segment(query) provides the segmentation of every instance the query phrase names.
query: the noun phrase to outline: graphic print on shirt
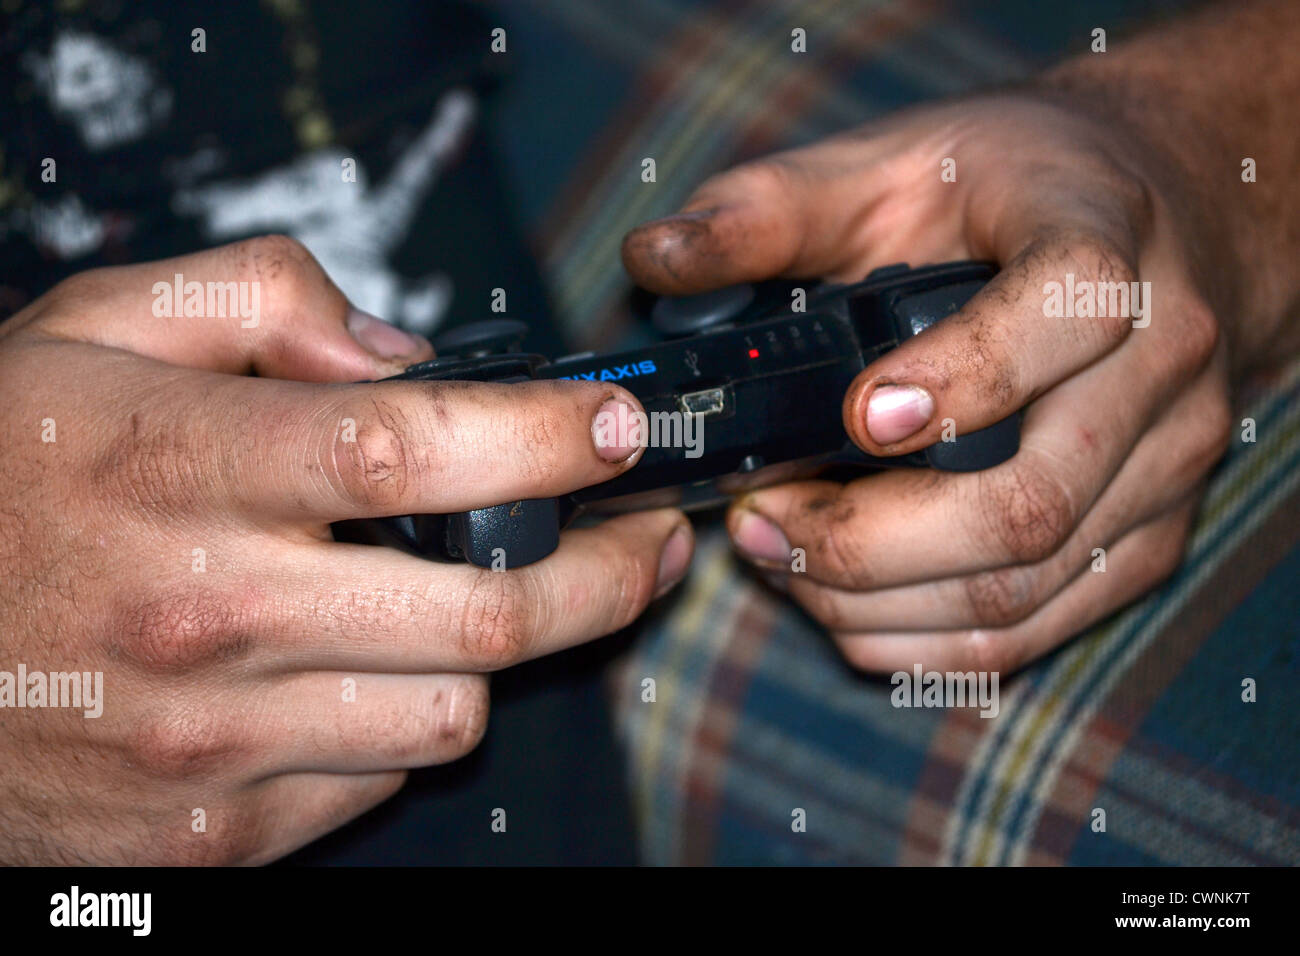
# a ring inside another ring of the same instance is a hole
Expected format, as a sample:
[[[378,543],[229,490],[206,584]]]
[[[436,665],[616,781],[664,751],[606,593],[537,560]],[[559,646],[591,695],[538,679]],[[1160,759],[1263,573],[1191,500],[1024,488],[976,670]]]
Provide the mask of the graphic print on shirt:
[[[358,161],[353,182],[343,182],[344,161],[351,158],[339,147],[328,147],[306,153],[287,166],[275,168],[250,179],[216,183],[177,193],[172,204],[178,214],[199,216],[204,236],[215,243],[259,232],[282,231],[304,243],[354,306],[425,335],[434,330],[444,316],[453,292],[450,278],[439,271],[412,280],[395,273],[388,259],[404,239],[419,205],[467,137],[475,114],[475,101],[469,92],[457,88],[443,95],[427,125],[405,150],[383,180],[372,184]]]
[[[429,119],[380,180],[373,182],[361,162],[339,146],[322,147],[250,177],[193,183],[218,172],[225,159],[209,145],[189,159],[172,160],[160,170],[160,177],[174,186],[169,208],[177,215],[194,217],[204,239],[214,244],[268,232],[283,232],[301,240],[355,306],[427,336],[439,326],[455,291],[450,276],[437,269],[413,278],[398,273],[391,257],[405,239],[422,202],[467,139],[478,110],[472,93],[459,87],[442,95]],[[69,29],[54,36],[47,53],[28,53],[22,63],[51,112],[69,123],[88,152],[104,153],[145,139],[168,123],[174,108],[174,95],[144,58],[126,52],[104,37]],[[65,262],[98,253],[109,238],[130,234],[133,218],[96,209],[75,193],[66,193],[12,212],[0,225],[24,234],[48,254]],[[354,175],[344,178],[344,160],[351,160]]]

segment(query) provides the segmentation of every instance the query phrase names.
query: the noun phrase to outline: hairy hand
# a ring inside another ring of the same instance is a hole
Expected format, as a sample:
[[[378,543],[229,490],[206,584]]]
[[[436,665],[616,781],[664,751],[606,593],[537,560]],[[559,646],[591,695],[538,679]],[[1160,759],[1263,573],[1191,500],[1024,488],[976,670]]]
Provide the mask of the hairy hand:
[[[615,476],[634,464],[639,450],[595,447],[592,420],[606,402],[636,403],[627,392],[600,384],[342,383],[382,377],[432,353],[391,328],[354,312],[300,244],[272,236],[173,260],[83,273],[55,288],[0,328],[0,437],[7,452],[0,466],[0,670],[102,674],[102,714],[86,716],[86,706],[0,710],[0,861],[8,863],[245,863],[271,860],[342,824],[397,790],[407,769],[456,759],[477,745],[489,715],[486,673],[620,629],[683,574],[692,548],[689,526],[677,511],[647,512],[566,534],[558,551],[543,562],[507,573],[436,563],[382,548],[336,543],[328,527],[335,520],[410,513],[448,513],[519,499],[561,494]],[[220,317],[159,318],[153,314],[154,284],[187,281],[257,283],[261,309],[257,325]]]
[[[873,268],[905,260],[914,265],[964,258],[993,259],[1002,271],[960,312],[869,365],[844,397],[843,423],[857,445],[874,455],[900,455],[939,441],[945,425],[967,434],[1026,407],[1020,453],[1000,467],[969,475],[901,470],[870,475],[846,484],[812,480],[758,491],[734,503],[727,524],[740,553],[778,575],[793,597],[830,630],[851,663],[878,672],[913,667],[1011,671],[1155,586],[1179,564],[1206,477],[1230,439],[1229,368],[1255,359],[1243,330],[1261,316],[1224,311],[1232,261],[1168,162],[1124,123],[1103,121],[1056,92],[979,97],[910,111],[851,133],[735,168],[702,184],[679,214],[641,226],[624,240],[624,263],[641,285],[677,295],[775,276],[859,280]],[[806,552],[806,572],[791,572],[794,548]]]

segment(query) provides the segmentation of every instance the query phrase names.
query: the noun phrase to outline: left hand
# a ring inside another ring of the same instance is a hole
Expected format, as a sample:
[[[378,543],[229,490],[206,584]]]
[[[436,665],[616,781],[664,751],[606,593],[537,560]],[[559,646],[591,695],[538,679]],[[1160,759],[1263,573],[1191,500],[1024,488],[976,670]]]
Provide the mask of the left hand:
[[[946,418],[963,434],[994,423],[1029,403],[1017,457],[981,474],[891,470],[847,483],[807,481],[757,491],[732,504],[727,526],[742,555],[775,573],[794,598],[829,629],[849,660],[862,669],[1014,670],[1151,589],[1179,565],[1208,472],[1230,440],[1228,328],[1216,317],[1206,264],[1228,260],[1179,202],[1182,190],[1159,155],[1136,148],[1141,139],[1059,101],[1020,92],[913,110],[862,130],[736,168],[703,184],[679,215],[642,225],[625,239],[624,260],[634,278],[655,292],[680,294],[778,275],[856,281],[881,264],[987,257],[1002,264],[1000,274],[960,312],[872,363],[856,380],[844,400],[844,425],[855,443],[873,455],[901,455],[937,442]],[[1151,282],[1155,304],[1149,327],[1133,328],[1133,317],[1062,318],[1045,311],[1045,283],[1064,283],[1069,272],[1077,281]],[[957,182],[941,180],[942,160],[958,156]],[[807,573],[791,573],[791,548],[805,549]],[[1095,572],[1095,548],[1105,549],[1105,573]]]

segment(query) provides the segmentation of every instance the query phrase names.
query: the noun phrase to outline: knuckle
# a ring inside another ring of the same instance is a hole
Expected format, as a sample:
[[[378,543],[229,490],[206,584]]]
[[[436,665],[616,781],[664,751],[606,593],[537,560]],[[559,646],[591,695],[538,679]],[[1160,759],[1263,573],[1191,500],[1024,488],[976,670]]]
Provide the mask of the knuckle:
[[[313,311],[320,309],[321,291],[334,295],[341,301],[341,293],[336,293],[327,275],[309,250],[297,239],[284,235],[264,235],[236,242],[230,249],[235,274],[258,288],[263,310],[277,316],[290,327],[310,322]]]
[[[195,590],[150,599],[130,606],[120,617],[120,642],[116,633],[111,638],[114,649],[120,647],[135,664],[150,672],[181,672],[239,658],[247,654],[251,642],[250,625],[252,599],[237,600],[211,591]]]
[[[1220,337],[1220,324],[1216,315],[1205,301],[1198,298],[1181,308],[1179,335],[1175,338],[1184,367],[1191,369],[1199,369],[1208,363],[1218,348]]]
[[[1036,563],[1050,557],[1068,538],[1076,522],[1076,508],[1069,493],[1059,479],[1040,466],[1025,462],[1014,465],[1006,475],[984,475],[979,483],[981,504],[984,520],[1001,546],[1003,555],[1018,564]]]
[[[1145,180],[1131,172],[1118,162],[1109,151],[1089,150],[1079,157],[1079,171],[1085,174],[1095,184],[1092,190],[1096,209],[1112,223],[1121,224],[1136,237],[1147,235],[1154,220],[1156,208],[1155,196]]]
[[[965,579],[964,586],[973,622],[978,627],[1003,627],[1018,623],[1028,617],[1039,605],[1034,573],[1024,567],[1009,567],[973,575]]]
[[[332,477],[336,493],[352,508],[370,511],[388,508],[403,501],[411,485],[427,467],[416,450],[422,444],[415,440],[415,425],[398,403],[377,398],[365,410],[343,410],[323,423],[331,437],[332,467],[324,470]],[[354,433],[338,426],[345,418],[355,421]]]
[[[836,522],[828,526],[819,549],[825,562],[825,569],[837,579],[852,587],[861,586],[862,569],[866,558],[861,542],[848,523]]]
[[[853,590],[865,590],[872,587],[869,549],[864,537],[857,530],[854,505],[841,495],[837,501],[810,503],[806,514],[821,530],[814,538],[813,552],[817,555],[816,569],[818,577],[833,581],[836,585]]]
[[[532,645],[533,615],[528,597],[518,575],[508,572],[483,571],[479,574],[464,608],[460,630],[461,646],[467,657],[489,670],[503,669],[525,660]]]
[[[1066,227],[1049,232],[1042,240],[1042,252],[1046,259],[1072,271],[1081,273],[1080,277],[1095,281],[1120,282],[1128,283],[1138,280],[1138,271],[1131,252],[1114,239],[1096,231],[1074,227]]]
[[[265,284],[274,292],[284,294],[296,288],[302,288],[307,282],[321,275],[320,267],[305,245],[289,235],[270,234],[245,239],[232,244],[228,249],[236,271],[242,277]]]
[[[1075,273],[1076,282],[1092,282],[1096,293],[1095,314],[1091,319],[1081,319],[1078,326],[1081,335],[1099,337],[1105,346],[1114,347],[1132,331],[1132,292],[1140,278],[1133,252],[1114,239],[1100,233],[1071,227],[1051,234],[1044,242],[1044,255],[1056,280],[1062,281],[1067,273]]]
[[[226,811],[225,819],[219,820],[215,831],[210,830],[208,836],[212,845],[207,855],[209,859],[202,860],[201,865],[235,866],[250,863],[259,857],[267,841],[266,824],[261,814],[254,811],[232,809]]]
[[[196,447],[180,421],[172,417],[133,412],[128,418],[120,434],[93,463],[89,477],[91,485],[98,494],[124,500],[149,514],[166,517],[187,512],[201,504],[197,474],[208,456],[205,451]]]
[[[983,629],[977,629],[968,632],[958,639],[958,660],[962,662],[958,667],[963,670],[972,670],[977,673],[1000,674],[1015,670],[1020,664],[1015,643],[997,632]]]
[[[1137,234],[1144,235],[1148,233],[1156,216],[1156,202],[1152,191],[1145,180],[1117,169],[1110,186],[1111,193],[1121,201]]]
[[[1138,270],[1129,252],[1111,238],[1098,233],[1087,233],[1076,237],[1071,255],[1082,264],[1090,278],[1100,281],[1130,284],[1138,279]]]
[[[269,821],[258,801],[245,798],[206,813],[206,831],[194,833],[189,826],[167,827],[168,833],[156,833],[157,844],[163,848],[163,855],[168,865],[189,866],[232,866],[246,864],[257,859],[268,842]]]
[[[245,757],[246,745],[233,720],[204,707],[179,707],[141,720],[131,734],[127,747],[128,760],[156,777],[172,780],[209,776],[218,771],[228,771],[232,763]]]

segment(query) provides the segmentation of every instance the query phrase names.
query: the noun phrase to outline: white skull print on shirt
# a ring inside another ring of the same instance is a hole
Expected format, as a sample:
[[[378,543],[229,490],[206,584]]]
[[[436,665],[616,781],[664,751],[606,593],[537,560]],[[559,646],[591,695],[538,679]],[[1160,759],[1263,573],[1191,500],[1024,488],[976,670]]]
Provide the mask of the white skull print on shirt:
[[[476,101],[469,91],[458,87],[443,94],[426,124],[404,149],[381,180],[373,182],[360,161],[339,147],[326,147],[302,154],[288,163],[245,178],[210,181],[198,186],[178,184],[169,202],[175,215],[195,217],[202,236],[214,244],[264,232],[285,232],[303,243],[355,306],[427,336],[439,326],[454,294],[451,278],[437,269],[411,279],[393,268],[390,258],[406,237],[419,206],[468,137],[475,119]],[[70,122],[88,152],[103,152],[142,139],[167,121],[173,107],[173,95],[146,61],[115,47],[111,41],[89,33],[68,31],[57,34],[46,55],[29,54],[23,64],[53,113]],[[63,260],[93,254],[104,242],[109,220],[73,193],[54,200],[35,202],[24,214],[13,216],[7,225],[29,234],[41,247]],[[162,169],[160,179],[172,179],[172,169]]]
[[[467,136],[476,111],[472,94],[457,88],[443,95],[429,123],[404,151],[381,182],[370,183],[364,169],[341,149],[327,148],[306,153],[287,166],[275,168],[250,179],[215,183],[177,193],[172,204],[177,214],[199,215],[204,236],[216,242],[260,231],[282,231],[302,241],[355,306],[426,336],[438,326],[452,297],[451,279],[439,271],[414,280],[401,277],[388,264],[388,258],[406,235],[419,204]]]

